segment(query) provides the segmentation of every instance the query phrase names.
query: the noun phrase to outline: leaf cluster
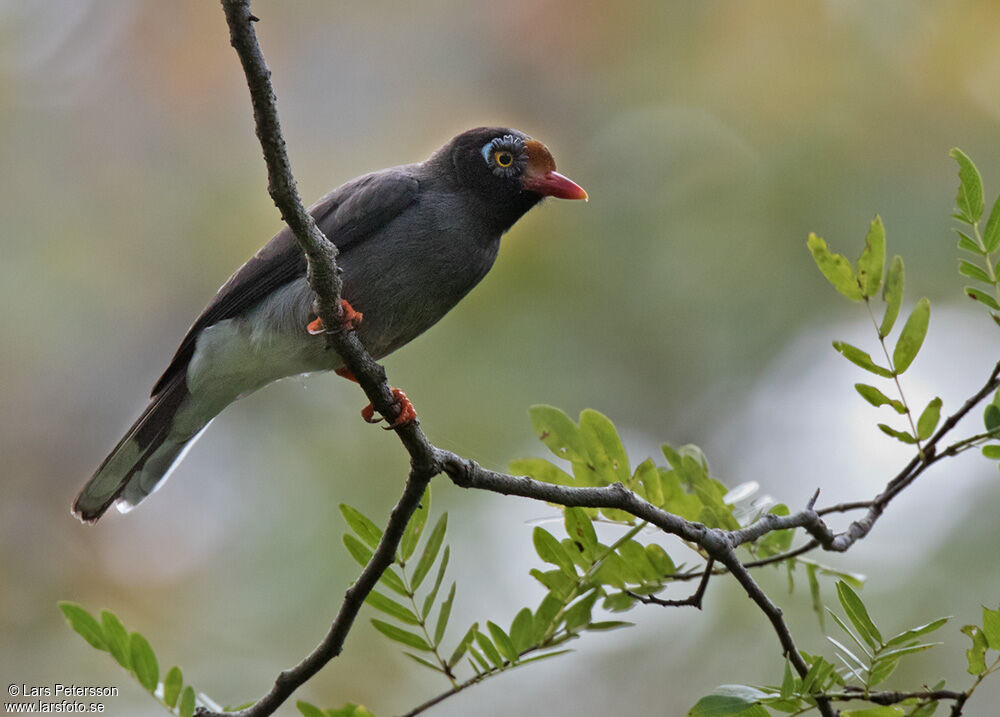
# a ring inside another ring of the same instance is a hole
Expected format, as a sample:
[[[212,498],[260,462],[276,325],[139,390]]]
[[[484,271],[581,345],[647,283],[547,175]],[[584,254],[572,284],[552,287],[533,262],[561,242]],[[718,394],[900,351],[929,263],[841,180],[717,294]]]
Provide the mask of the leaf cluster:
[[[956,199],[956,212],[951,216],[966,226],[964,230],[955,230],[959,236],[958,249],[973,257],[973,262],[960,257],[958,267],[959,273],[979,284],[967,286],[963,289],[968,297],[982,304],[989,310],[994,321],[1000,325],[1000,281],[996,269],[997,253],[1000,248],[1000,196],[994,203],[983,229],[979,226],[985,209],[984,194],[981,176],[973,161],[960,149],[954,147],[949,154],[957,162],[959,169],[959,187]]]
[[[171,667],[160,682],[159,665],[156,655],[145,637],[137,632],[128,632],[117,616],[107,610],[102,610],[99,621],[79,604],[63,600],[59,606],[71,628],[81,636],[93,647],[109,654],[138,681],[140,685],[170,712],[181,717],[192,717],[195,707],[195,692],[192,686],[184,685],[182,671],[178,666]]]

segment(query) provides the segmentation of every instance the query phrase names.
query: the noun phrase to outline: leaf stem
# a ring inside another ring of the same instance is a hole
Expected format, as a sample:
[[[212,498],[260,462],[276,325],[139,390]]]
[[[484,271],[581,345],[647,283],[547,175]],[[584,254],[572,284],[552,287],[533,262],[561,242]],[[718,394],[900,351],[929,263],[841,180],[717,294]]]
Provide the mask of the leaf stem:
[[[923,455],[923,450],[920,443],[920,438],[909,406],[905,398],[898,375],[891,357],[888,352],[884,337],[882,336],[877,322],[872,311],[870,299],[865,297],[865,304],[874,327],[879,338],[879,341],[896,385],[909,424],[919,452]]]

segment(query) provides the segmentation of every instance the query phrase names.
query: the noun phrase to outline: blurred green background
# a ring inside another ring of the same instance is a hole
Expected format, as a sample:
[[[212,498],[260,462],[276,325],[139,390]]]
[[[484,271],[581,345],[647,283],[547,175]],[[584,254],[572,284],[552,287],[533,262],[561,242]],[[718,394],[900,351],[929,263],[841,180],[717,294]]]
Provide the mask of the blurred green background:
[[[1000,350],[994,324],[961,297],[950,214],[958,178],[947,149],[961,145],[982,168],[990,202],[1000,188],[1000,5],[969,0],[685,1],[338,2],[255,2],[259,34],[272,69],[293,166],[306,202],[362,172],[423,158],[458,132],[479,124],[513,125],[547,142],[563,171],[590,191],[590,204],[550,202],[528,215],[504,240],[496,269],[442,324],[385,362],[392,381],[413,398],[430,439],[493,468],[545,450],[533,437],[525,409],[534,402],[602,410],[619,425],[636,463],[665,441],[703,445],[718,476],[731,485],[751,480],[795,508],[822,485],[824,502],[870,498],[910,455],[874,429],[886,416],[863,404],[850,387],[863,376],[829,348],[834,337],[877,348],[864,310],[837,297],[813,266],[804,244],[811,229],[853,257],[875,212],[885,217],[890,249],[907,260],[907,305],[925,293],[935,305],[928,342],[904,383],[913,404],[942,394],[948,413],[981,385]],[[246,88],[217,3],[194,0],[0,0],[0,674],[7,683],[118,684],[122,696],[105,700],[110,715],[162,714],[114,664],[69,632],[55,606],[59,598],[112,609],[149,638],[163,662],[182,664],[188,680],[223,704],[256,698],[323,635],[356,569],[340,543],[342,500],[383,521],[400,490],[408,463],[395,438],[360,421],[361,392],[331,375],[280,382],[232,406],[213,425],[163,490],[133,513],[84,527],[69,516],[71,498],[139,411],[184,331],[225,278],[279,228],[252,128]],[[435,715],[510,714],[544,705],[546,714],[680,714],[718,683],[780,681],[782,662],[774,633],[734,583],[717,580],[701,613],[646,608],[630,614],[638,628],[584,638],[574,654],[493,680],[438,707]],[[960,626],[999,601],[997,468],[974,456],[935,468],[899,499],[869,538],[846,555],[817,559],[872,575],[864,594],[875,617],[889,632],[942,615],[957,616],[940,634],[947,645],[915,659],[889,685],[914,688],[944,675],[955,689],[968,685]],[[448,509],[457,621],[493,619],[503,624],[543,592],[531,579],[531,521],[556,515],[547,505],[464,491],[438,479],[433,509]],[[442,689],[362,618],[341,656],[296,696],[327,706],[361,701],[380,715],[399,713]],[[788,614],[801,648],[828,654],[803,586],[789,597],[782,572],[758,576]],[[1000,684],[985,684],[965,715],[996,715]]]

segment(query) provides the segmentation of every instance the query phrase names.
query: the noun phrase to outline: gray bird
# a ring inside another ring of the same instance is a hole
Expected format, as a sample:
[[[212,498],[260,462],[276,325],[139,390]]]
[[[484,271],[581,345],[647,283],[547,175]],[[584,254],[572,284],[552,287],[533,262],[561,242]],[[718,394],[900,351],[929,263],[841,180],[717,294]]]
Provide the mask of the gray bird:
[[[334,190],[309,209],[319,227],[338,248],[343,282],[344,316],[374,358],[384,357],[423,333],[455,306],[489,271],[497,255],[501,235],[543,198],[588,199],[585,190],[559,173],[545,145],[512,128],[474,128],[455,137],[424,162],[390,168],[361,176]],[[227,280],[186,334],[165,372],[153,387],[150,403],[79,493],[72,512],[83,521],[95,523],[113,502],[123,512],[133,507],[160,486],[207,425],[230,403],[276,380],[297,374],[330,370],[352,379],[339,356],[325,348],[324,327],[313,311],[314,295],[306,280],[306,258],[287,226]],[[392,426],[414,419],[415,413],[403,393],[397,390],[397,415],[388,418]],[[371,406],[361,413],[371,421]]]

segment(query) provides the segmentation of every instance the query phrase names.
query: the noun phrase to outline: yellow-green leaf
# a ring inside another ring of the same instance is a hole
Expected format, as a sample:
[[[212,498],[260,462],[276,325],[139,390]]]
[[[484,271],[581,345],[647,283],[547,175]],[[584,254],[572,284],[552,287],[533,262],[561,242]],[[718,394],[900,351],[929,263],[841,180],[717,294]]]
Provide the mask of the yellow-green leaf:
[[[807,244],[817,266],[821,272],[834,287],[838,291],[847,298],[858,302],[863,299],[861,287],[849,260],[842,255],[831,252],[825,241],[814,233],[810,233]]]
[[[921,347],[927,332],[930,313],[930,304],[928,299],[925,297],[920,299],[903,328],[893,353],[893,365],[897,374],[902,374],[911,364]]]
[[[886,255],[885,236],[884,227],[880,216],[876,215],[871,223],[865,240],[866,245],[858,261],[858,281],[861,286],[863,296],[869,298],[876,296],[881,284]]]

